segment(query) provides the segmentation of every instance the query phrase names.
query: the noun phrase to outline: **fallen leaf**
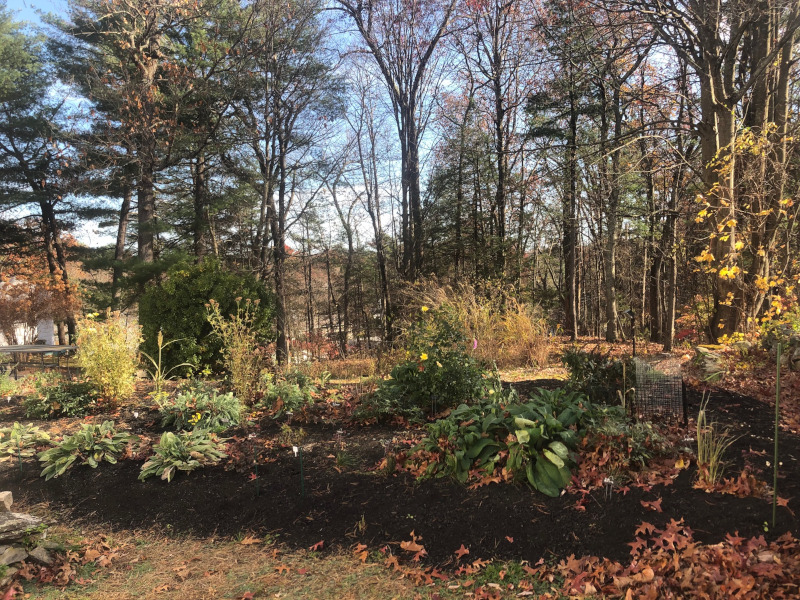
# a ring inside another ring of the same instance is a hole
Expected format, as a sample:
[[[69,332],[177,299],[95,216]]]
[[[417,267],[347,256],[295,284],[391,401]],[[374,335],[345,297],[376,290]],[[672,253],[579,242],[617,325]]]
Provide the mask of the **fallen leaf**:
[[[297,570],[297,573],[300,575],[305,575],[309,573],[309,570],[305,568],[301,568]]]
[[[641,505],[647,509],[660,513],[663,512],[661,505],[662,501],[661,496],[657,500],[651,501],[643,501],[645,500],[640,501]]]
[[[509,543],[513,543],[514,542],[514,538],[510,536],[505,536],[505,538]]]
[[[318,542],[309,547],[310,552],[311,551],[318,551],[322,549],[324,545],[324,540],[322,540]]]
[[[467,548],[462,544],[460,548],[456,551],[455,552],[456,556],[460,559],[461,558],[465,555],[469,554],[469,549]]]
[[[419,544],[414,541],[405,541],[400,543],[400,547],[404,550],[411,552],[415,552],[415,553],[424,551],[424,546]]]
[[[273,568],[278,571],[278,575],[279,574],[287,573],[291,571],[290,567],[289,567],[285,565],[279,565]]]
[[[260,543],[262,541],[260,538],[256,538],[251,536],[247,536],[239,543],[242,545],[252,545]]]

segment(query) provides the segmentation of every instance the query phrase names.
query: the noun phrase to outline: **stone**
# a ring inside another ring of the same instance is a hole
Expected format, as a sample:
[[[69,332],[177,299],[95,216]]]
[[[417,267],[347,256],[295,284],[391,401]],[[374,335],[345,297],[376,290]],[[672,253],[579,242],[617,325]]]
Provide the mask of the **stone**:
[[[795,371],[800,371],[800,347],[797,347],[792,353],[790,358],[789,363],[790,370]]]
[[[7,565],[23,561],[28,557],[27,551],[23,548],[14,546],[7,549],[0,557],[0,564]]]
[[[0,493],[0,512],[10,512],[13,501],[12,491],[4,491]]]
[[[41,546],[37,546],[36,548],[29,552],[29,557],[39,563],[44,565],[49,566],[53,564],[54,560],[48,550]]]
[[[6,589],[7,587],[12,581],[14,577],[17,573],[18,569],[12,567],[7,569],[5,573],[5,577],[0,580],[0,589]]]
[[[43,523],[42,519],[31,515],[10,512],[4,513],[0,512],[0,543],[11,542],[21,540],[30,530],[38,527]]]
[[[43,539],[37,544],[47,550],[63,550],[63,544],[55,541],[47,539]]]

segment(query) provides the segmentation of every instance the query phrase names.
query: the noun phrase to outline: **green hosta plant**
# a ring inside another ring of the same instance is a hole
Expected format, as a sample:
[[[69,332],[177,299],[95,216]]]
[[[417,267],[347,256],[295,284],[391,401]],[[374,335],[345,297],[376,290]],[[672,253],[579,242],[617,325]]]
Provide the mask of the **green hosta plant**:
[[[174,398],[168,398],[159,402],[159,410],[162,418],[161,426],[165,428],[169,427],[176,430],[189,429],[204,429],[219,432],[239,424],[241,413],[241,402],[231,393],[219,394],[213,388],[199,384],[180,393]]]
[[[189,472],[207,465],[214,465],[227,456],[223,449],[225,440],[207,431],[197,429],[190,432],[165,432],[158,443],[153,447],[155,454],[143,464],[139,477],[142,481],[152,476],[160,476],[161,480],[171,481],[175,474],[179,471]]]
[[[133,435],[122,432],[117,432],[112,421],[105,421],[101,425],[91,424],[83,424],[78,432],[70,436],[64,438],[62,442],[53,447],[38,454],[39,460],[43,467],[41,474],[47,480],[61,475],[78,461],[95,469],[103,461],[114,464],[129,444],[139,438]]]
[[[569,483],[574,462],[572,456],[583,433],[582,429],[590,407],[585,397],[579,394],[560,391],[552,392],[541,391],[525,404],[490,401],[470,406],[462,403],[447,418],[428,425],[428,434],[413,451],[411,461],[426,465],[421,476],[451,475],[462,482],[477,478],[494,477],[523,480],[544,494],[555,497]]]
[[[28,458],[36,455],[36,447],[49,444],[50,440],[50,436],[38,427],[29,424],[25,425],[15,422],[12,427],[7,427],[0,430],[0,460],[4,461],[14,458]]]

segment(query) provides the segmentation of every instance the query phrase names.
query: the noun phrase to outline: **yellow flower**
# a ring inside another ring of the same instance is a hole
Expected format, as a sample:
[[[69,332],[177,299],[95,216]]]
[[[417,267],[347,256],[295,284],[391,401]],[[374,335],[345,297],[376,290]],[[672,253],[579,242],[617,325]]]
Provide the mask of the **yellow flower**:
[[[437,360],[436,365],[440,368],[442,368],[442,364],[438,361]]]
[[[426,353],[422,353],[420,356],[420,358],[422,361],[426,361],[428,359],[428,355]]]
[[[429,309],[429,307],[424,305],[421,308],[421,310],[423,313],[428,311]]]

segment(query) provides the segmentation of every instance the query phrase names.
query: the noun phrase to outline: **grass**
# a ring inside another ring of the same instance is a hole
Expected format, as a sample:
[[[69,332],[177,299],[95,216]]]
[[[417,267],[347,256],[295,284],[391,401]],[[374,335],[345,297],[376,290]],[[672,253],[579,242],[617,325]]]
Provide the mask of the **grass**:
[[[285,551],[271,543],[255,543],[244,545],[239,541],[169,537],[149,532],[116,533],[115,539],[122,549],[120,560],[107,570],[96,572],[96,582],[83,586],[74,585],[64,590],[47,587],[38,588],[32,583],[26,583],[25,592],[46,600],[67,600],[190,599],[194,600],[238,599],[248,591],[258,598],[280,598],[334,600],[361,600],[430,598],[435,591],[416,587],[409,581],[399,579],[381,565],[362,563],[352,556],[342,552],[320,554],[306,550]]]

